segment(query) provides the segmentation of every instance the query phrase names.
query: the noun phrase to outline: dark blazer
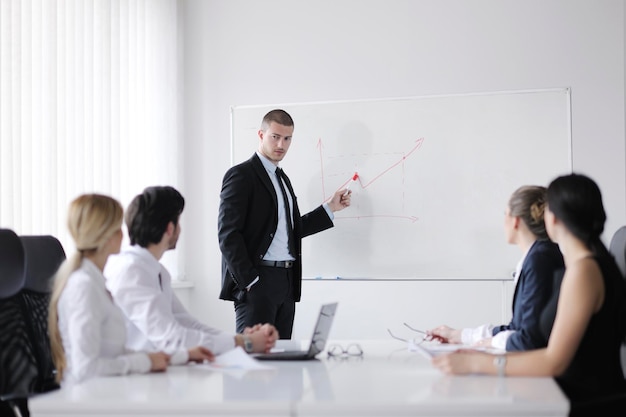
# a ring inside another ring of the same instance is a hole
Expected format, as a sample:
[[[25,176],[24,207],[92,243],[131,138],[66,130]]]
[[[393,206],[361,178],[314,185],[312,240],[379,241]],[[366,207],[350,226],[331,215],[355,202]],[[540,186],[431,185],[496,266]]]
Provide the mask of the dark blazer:
[[[516,285],[513,301],[513,312],[511,322],[507,325],[496,326],[493,330],[493,336],[504,330],[516,330],[507,340],[506,351],[520,351],[541,348],[547,346],[547,338],[541,330],[540,325],[541,314],[551,297],[553,290],[558,291],[564,270],[564,265],[562,255],[557,245],[549,240],[538,240],[531,247],[523,263],[518,281]]]
[[[220,249],[222,253],[222,284],[220,299],[231,300],[238,299],[245,289],[259,274],[256,263],[263,258],[270,245],[277,227],[278,215],[278,204],[276,192],[260,159],[255,153],[250,159],[230,168],[223,177],[218,218],[218,236]],[[300,302],[301,292],[302,264],[301,255],[301,238],[332,227],[333,223],[322,205],[301,217],[296,197],[289,179],[285,178],[285,182],[293,200],[294,235],[297,254],[294,266],[294,299]]]

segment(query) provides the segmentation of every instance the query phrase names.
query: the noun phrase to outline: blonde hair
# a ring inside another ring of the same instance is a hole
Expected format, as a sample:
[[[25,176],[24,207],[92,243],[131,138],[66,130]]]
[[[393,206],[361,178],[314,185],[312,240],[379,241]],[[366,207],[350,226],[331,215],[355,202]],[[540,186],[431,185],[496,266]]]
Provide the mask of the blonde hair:
[[[67,367],[65,354],[58,325],[58,303],[62,293],[71,274],[79,268],[86,253],[95,253],[102,249],[113,235],[121,228],[123,220],[123,209],[120,203],[111,197],[99,194],[85,194],[78,197],[71,202],[68,211],[67,226],[76,246],[77,251],[65,260],[55,275],[53,289],[49,306],[48,322],[52,356],[57,371],[56,378],[57,382],[61,382],[64,371]]]

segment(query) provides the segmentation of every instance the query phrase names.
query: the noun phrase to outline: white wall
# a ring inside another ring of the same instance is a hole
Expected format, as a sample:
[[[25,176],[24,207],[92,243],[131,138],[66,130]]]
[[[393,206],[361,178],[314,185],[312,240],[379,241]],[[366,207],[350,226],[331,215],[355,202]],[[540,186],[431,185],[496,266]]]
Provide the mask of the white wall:
[[[624,2],[620,0],[472,0],[319,0],[312,2],[223,0],[219,1],[181,0],[181,22],[184,47],[184,138],[187,151],[184,172],[187,206],[182,220],[187,279],[195,283],[188,300],[189,309],[204,320],[229,331],[235,329],[232,303],[217,299],[220,286],[220,254],[216,237],[218,204],[222,175],[229,166],[230,105],[262,104],[376,98],[561,87],[572,88],[573,169],[590,175],[601,185],[609,218],[605,235],[606,242],[618,227],[626,222],[626,149],[624,137]],[[445,322],[457,327],[507,319],[510,306],[510,286],[498,283],[374,282],[341,283],[308,281],[303,285],[303,301],[299,304],[294,337],[309,337],[312,315],[322,300],[339,299],[340,303],[333,337],[385,337],[385,326],[401,329],[402,320],[426,328]],[[516,161],[514,148],[507,157],[521,169],[532,169],[532,161]],[[251,137],[251,155],[258,143]],[[293,146],[297,146],[297,126]]]

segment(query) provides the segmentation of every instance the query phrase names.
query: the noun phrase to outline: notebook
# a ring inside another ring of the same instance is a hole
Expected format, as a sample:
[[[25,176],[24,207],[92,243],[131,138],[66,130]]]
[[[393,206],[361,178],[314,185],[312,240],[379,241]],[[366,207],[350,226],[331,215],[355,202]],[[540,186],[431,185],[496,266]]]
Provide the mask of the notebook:
[[[338,302],[322,305],[320,310],[309,346],[309,350],[290,350],[253,354],[251,356],[260,360],[310,360],[314,358],[325,349],[328,338],[335,314]]]

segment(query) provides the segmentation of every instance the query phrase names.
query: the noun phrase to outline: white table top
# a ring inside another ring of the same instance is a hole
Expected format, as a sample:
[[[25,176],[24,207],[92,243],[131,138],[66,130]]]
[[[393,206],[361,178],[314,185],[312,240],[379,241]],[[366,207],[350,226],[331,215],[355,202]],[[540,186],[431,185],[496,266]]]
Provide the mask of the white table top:
[[[33,417],[72,416],[102,416],[107,415],[126,416],[142,414],[163,416],[210,415],[333,416],[430,416],[453,415],[564,416],[568,414],[569,403],[552,378],[502,378],[487,376],[447,376],[431,366],[428,360],[416,353],[409,352],[400,341],[360,341],[364,351],[364,357],[328,358],[324,352],[318,356],[319,360],[307,361],[278,361],[268,362],[274,369],[239,373],[210,371],[195,365],[171,367],[164,373],[98,378],[31,399],[28,404]]]

